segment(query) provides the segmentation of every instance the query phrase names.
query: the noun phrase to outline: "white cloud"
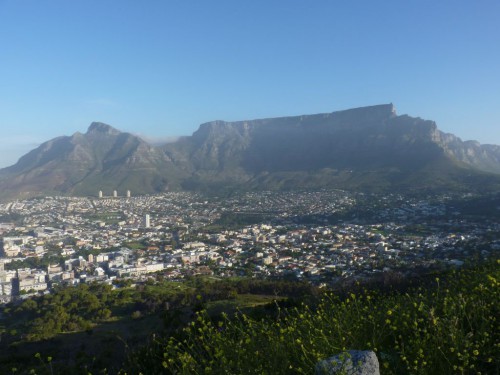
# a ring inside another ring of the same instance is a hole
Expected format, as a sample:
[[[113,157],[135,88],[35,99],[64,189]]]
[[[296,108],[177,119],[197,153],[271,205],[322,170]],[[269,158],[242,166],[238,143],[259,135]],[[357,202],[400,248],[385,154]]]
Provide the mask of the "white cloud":
[[[156,146],[175,142],[181,137],[179,136],[151,136],[143,134],[137,133],[133,134],[139,137],[148,143]]]

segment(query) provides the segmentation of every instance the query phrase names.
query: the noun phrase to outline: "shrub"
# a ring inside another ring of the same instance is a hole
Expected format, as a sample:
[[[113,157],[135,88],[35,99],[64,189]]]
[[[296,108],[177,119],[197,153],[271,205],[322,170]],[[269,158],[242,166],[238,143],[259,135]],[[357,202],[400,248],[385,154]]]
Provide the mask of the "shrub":
[[[499,373],[500,333],[497,320],[500,315],[499,296],[500,263],[494,262],[477,268],[453,272],[435,278],[431,286],[414,288],[406,292],[390,293],[362,290],[342,298],[330,293],[324,294],[314,308],[307,305],[285,309],[278,308],[276,319],[253,319],[241,312],[232,317],[225,315],[219,320],[212,319],[201,311],[181,334],[164,342],[157,340],[148,347],[132,356],[130,363],[131,372],[189,374],[221,373],[264,374],[312,373],[316,362],[348,349],[371,349],[377,353],[383,374],[401,374]]]

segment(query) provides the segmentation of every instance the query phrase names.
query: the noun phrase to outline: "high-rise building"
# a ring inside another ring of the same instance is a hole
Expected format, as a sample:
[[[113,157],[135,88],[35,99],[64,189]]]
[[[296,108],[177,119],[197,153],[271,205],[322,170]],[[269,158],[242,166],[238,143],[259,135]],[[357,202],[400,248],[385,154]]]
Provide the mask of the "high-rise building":
[[[103,196],[103,192],[100,190],[98,193],[99,198],[102,198]]]
[[[127,190],[126,196],[128,197],[126,198],[130,198],[131,197],[131,193],[130,190]]]
[[[4,269],[4,260],[0,261],[0,282],[6,282],[6,274],[7,274],[5,270]]]
[[[113,197],[116,198],[117,196],[117,192],[115,189],[113,192]]]
[[[146,214],[144,218],[144,224],[145,228],[150,228],[150,215],[148,214]]]

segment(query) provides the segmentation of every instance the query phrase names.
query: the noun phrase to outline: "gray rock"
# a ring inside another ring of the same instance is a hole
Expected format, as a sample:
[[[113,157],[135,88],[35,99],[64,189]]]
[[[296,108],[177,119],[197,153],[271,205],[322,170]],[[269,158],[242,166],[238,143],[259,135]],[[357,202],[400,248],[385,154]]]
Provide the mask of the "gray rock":
[[[350,375],[379,375],[379,363],[376,354],[372,351],[364,351],[353,350],[339,354],[317,363],[315,369],[315,375],[331,375],[335,374]]]

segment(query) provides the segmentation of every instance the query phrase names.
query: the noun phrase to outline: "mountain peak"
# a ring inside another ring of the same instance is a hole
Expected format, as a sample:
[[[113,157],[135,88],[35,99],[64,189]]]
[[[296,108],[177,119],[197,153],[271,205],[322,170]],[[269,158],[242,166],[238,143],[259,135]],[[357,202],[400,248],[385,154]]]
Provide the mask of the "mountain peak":
[[[86,134],[99,134],[116,135],[120,134],[120,131],[107,124],[100,122],[92,122],[88,129]]]

